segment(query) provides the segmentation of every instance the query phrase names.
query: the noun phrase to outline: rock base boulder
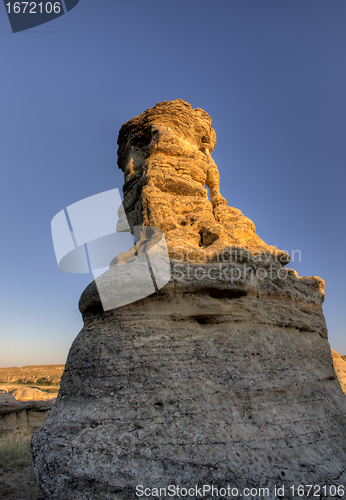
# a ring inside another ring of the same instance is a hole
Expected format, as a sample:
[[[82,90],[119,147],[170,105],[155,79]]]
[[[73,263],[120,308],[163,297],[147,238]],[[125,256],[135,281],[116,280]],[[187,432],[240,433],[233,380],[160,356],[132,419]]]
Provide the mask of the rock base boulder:
[[[98,297],[95,285],[90,285],[82,295],[80,307],[85,319],[85,326],[72,345],[62,379],[59,397],[43,426],[35,433],[32,440],[34,473],[40,487],[49,499],[63,500],[102,499],[136,499],[136,487],[167,488],[170,484],[185,487],[207,484],[216,487],[269,487],[273,499],[275,484],[289,486],[303,484],[339,485],[346,481],[346,398],[335,375],[321,305],[323,297],[314,280],[301,278],[291,271],[280,292],[272,293],[262,281],[256,293],[252,287],[221,287],[219,282],[199,282],[192,280],[172,281],[157,294],[130,305],[104,313],[96,314]]]
[[[42,402],[38,401],[18,402],[11,395],[5,394],[1,394],[0,401],[0,441],[21,437],[30,438],[35,431],[42,425],[53,405],[53,401]]]

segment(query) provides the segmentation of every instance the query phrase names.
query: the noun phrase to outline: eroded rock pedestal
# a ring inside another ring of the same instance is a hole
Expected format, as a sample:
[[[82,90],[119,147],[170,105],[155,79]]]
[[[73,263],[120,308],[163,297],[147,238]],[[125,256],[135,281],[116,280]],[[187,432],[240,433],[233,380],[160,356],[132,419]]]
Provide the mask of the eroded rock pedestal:
[[[82,294],[79,306],[86,324],[71,347],[57,400],[42,427],[34,434],[32,442],[34,475],[47,499],[66,500],[135,499],[138,484],[146,488],[190,487],[208,485],[220,488],[269,487],[269,498],[275,498],[274,487],[284,485],[290,497],[289,486],[303,484],[338,485],[346,483],[346,398],[335,375],[322,308],[324,283],[319,277],[300,278],[294,271],[282,267],[288,257],[263,243],[242,214],[227,206],[216,186],[210,202],[203,193],[205,176],[193,186],[193,192],[173,195],[171,187],[180,184],[173,175],[169,189],[161,172],[168,160],[154,154],[155,129],[162,124],[154,115],[163,116],[165,121],[158,133],[168,142],[167,151],[176,151],[173,144],[185,141],[196,146],[190,163],[172,153],[170,162],[180,161],[193,172],[193,158],[199,158],[202,165],[210,164],[209,151],[202,151],[213,137],[210,118],[202,110],[194,110],[181,100],[161,104],[125,124],[120,135],[119,163],[126,175],[124,207],[130,224],[156,225],[164,230],[170,251],[172,278],[164,288],[146,299],[103,313],[96,287],[94,282]],[[225,214],[237,214],[232,222],[216,221],[215,208],[222,206]],[[180,109],[186,110],[190,137],[179,121]],[[177,240],[183,249],[179,260],[174,252]],[[203,251],[208,250],[208,259],[201,264]],[[211,243],[204,234],[218,235]],[[154,135],[146,136],[144,131],[150,129]],[[159,137],[157,151],[162,150]],[[145,123],[150,115],[154,122]],[[137,144],[143,132],[143,143]],[[109,280],[106,272],[101,279]],[[154,493],[145,498],[157,498]]]

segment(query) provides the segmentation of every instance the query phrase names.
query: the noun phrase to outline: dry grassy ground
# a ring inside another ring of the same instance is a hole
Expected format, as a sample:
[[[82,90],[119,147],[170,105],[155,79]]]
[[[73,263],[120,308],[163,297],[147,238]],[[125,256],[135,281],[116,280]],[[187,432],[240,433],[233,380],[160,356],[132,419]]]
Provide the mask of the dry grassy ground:
[[[41,492],[34,482],[31,470],[31,452],[29,439],[12,439],[0,442],[0,498],[8,500],[35,500],[44,498]]]
[[[10,383],[19,384],[17,383],[32,385],[32,384],[39,385],[59,385],[62,373],[65,365],[31,365],[18,368],[19,367],[0,368],[0,383],[6,384]]]

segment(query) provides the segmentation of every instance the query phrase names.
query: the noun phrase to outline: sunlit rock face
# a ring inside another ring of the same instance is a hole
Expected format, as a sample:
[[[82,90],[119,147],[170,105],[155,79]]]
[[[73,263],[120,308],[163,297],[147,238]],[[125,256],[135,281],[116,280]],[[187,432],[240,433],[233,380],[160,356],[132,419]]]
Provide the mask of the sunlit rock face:
[[[221,488],[269,487],[269,498],[275,499],[275,485],[284,485],[289,495],[289,486],[303,484],[337,485],[346,483],[346,400],[335,374],[322,310],[324,282],[318,277],[300,278],[297,273],[284,267],[288,257],[264,243],[256,234],[252,222],[235,209],[229,207],[219,191],[219,176],[210,155],[216,141],[209,115],[179,100],[161,103],[125,124],[119,135],[119,165],[125,173],[124,206],[130,226],[153,225],[164,230],[170,254],[171,280],[161,290],[144,299],[103,313],[95,282],[91,283],[81,295],[80,306],[85,325],[70,349],[58,398],[46,421],[32,438],[34,475],[47,499],[62,500],[135,499],[138,484],[150,489],[147,498],[157,498],[151,488],[210,486]],[[123,218],[118,227],[125,229],[127,220]],[[111,275],[106,273],[101,278],[108,282]],[[205,185],[209,186],[211,197],[209,201]],[[206,490],[204,497],[213,498]]]
[[[15,399],[12,394],[0,394],[0,442],[9,441],[19,438],[30,438],[35,430],[36,430],[42,425],[46,418],[49,411],[52,408],[54,401],[32,401],[20,402]]]
[[[171,258],[182,258],[190,261],[219,260],[228,255],[229,248],[247,250],[253,253],[271,255],[283,265],[289,262],[289,256],[275,247],[265,244],[257,234],[254,223],[242,214],[240,210],[229,206],[227,201],[220,193],[220,177],[217,166],[211,156],[216,143],[216,136],[210,116],[200,108],[192,109],[191,105],[181,100],[176,100],[169,102],[162,102],[124,124],[119,133],[118,165],[124,173],[124,207],[129,225],[149,225],[160,228],[164,231]]]

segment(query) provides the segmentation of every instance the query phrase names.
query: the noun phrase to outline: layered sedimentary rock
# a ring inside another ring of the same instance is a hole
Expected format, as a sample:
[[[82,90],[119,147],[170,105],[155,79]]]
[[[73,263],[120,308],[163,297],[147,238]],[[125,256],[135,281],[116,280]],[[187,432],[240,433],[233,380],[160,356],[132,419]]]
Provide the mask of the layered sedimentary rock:
[[[335,375],[322,309],[324,282],[316,277],[300,278],[295,271],[284,268],[288,255],[266,244],[256,235],[254,225],[239,211],[229,206],[219,192],[219,175],[210,155],[216,141],[210,117],[180,100],[161,103],[125,124],[119,134],[119,165],[125,174],[123,218],[118,222],[119,230],[129,227],[152,225],[164,231],[170,256],[171,278],[168,284],[150,296],[131,304],[104,313],[94,281],[83,293],[79,305],[85,325],[70,349],[57,401],[44,424],[34,435],[32,442],[34,475],[47,499],[67,500],[102,499],[134,499],[138,485],[149,489],[147,498],[158,498],[154,488],[209,486],[220,488],[269,487],[269,498],[275,498],[275,485],[288,487],[300,484],[340,485],[346,482],[346,398]],[[140,242],[123,259],[145,250],[145,243]],[[111,288],[111,271],[98,278]],[[122,259],[116,258],[112,265],[119,265]],[[211,492],[205,491],[203,497],[211,498]],[[332,497],[328,488],[325,497]],[[205,184],[210,190],[210,201]]]
[[[17,402],[14,397],[9,394],[0,394],[0,441],[20,437],[30,437],[43,423],[53,405],[52,401],[43,402],[39,401]]]
[[[336,351],[332,350],[332,355],[334,367],[337,376],[340,383],[342,389],[345,394],[346,394],[346,362]]]

